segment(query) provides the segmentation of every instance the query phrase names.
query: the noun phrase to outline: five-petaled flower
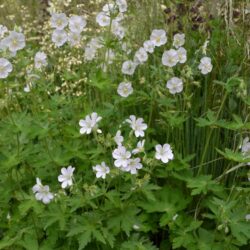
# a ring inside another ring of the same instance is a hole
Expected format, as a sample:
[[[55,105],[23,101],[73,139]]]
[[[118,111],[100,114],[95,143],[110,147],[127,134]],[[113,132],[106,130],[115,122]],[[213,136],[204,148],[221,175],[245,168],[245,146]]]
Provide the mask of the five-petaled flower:
[[[147,124],[145,124],[143,118],[138,118],[137,120],[136,116],[132,115],[130,115],[129,119],[125,119],[127,120],[125,121],[129,123],[131,128],[132,128],[134,132],[136,137],[144,137],[144,130],[148,129],[147,128]]]
[[[58,176],[58,181],[62,183],[62,185],[61,183],[62,188],[66,188],[72,186],[73,182],[72,177],[73,179],[73,173],[75,169],[75,168],[71,167],[73,166],[68,166],[68,168],[62,168],[61,171],[61,175]]]
[[[118,148],[117,148],[113,151],[112,155],[115,160],[114,165],[119,168],[120,168],[123,167],[121,168],[127,167],[128,163],[129,158],[130,160],[131,154],[128,150],[127,152],[127,149],[123,146],[118,146]]]
[[[91,114],[86,116],[84,120],[80,120],[79,123],[80,127],[81,125],[80,133],[83,134],[89,134],[93,131],[92,130],[98,131],[96,132],[101,133],[101,131],[102,130],[98,129],[98,122],[101,121],[102,117],[98,116],[99,115],[95,112],[94,112]]]
[[[96,177],[99,178],[105,179],[107,174],[110,173],[110,168],[105,164],[107,163],[103,162],[99,165],[95,165],[97,166],[92,167],[95,172],[96,170]]]
[[[45,204],[51,203],[49,202],[54,198],[54,194],[51,193],[48,185],[42,185],[41,180],[38,178],[36,178],[36,183],[33,187],[32,190],[35,195],[35,197],[36,199],[41,201]]]
[[[155,154],[155,158],[162,161],[163,163],[167,163],[170,161],[168,160],[173,160],[174,158],[174,156],[170,145],[168,144],[164,144],[163,146],[159,144],[155,146],[156,153]]]

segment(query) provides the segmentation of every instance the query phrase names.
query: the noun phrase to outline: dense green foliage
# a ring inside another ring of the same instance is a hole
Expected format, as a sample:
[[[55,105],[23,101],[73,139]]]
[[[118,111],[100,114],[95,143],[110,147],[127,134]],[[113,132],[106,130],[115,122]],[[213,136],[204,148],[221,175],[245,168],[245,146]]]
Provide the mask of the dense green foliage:
[[[250,74],[247,38],[248,25],[241,20],[232,27],[228,27],[224,17],[215,15],[211,19],[206,5],[201,12],[203,23],[194,24],[192,13],[193,1],[182,6],[166,1],[128,1],[128,11],[124,21],[127,31],[125,40],[133,55],[150,35],[153,29],[162,28],[167,31],[168,41],[164,46],[156,48],[145,64],[140,65],[133,76],[124,76],[121,71],[122,62],[133,57],[123,52],[119,41],[113,36],[108,28],[101,28],[96,24],[94,12],[87,16],[88,28],[84,33],[83,45],[76,48],[66,45],[57,49],[51,41],[51,31],[48,15],[43,22],[25,23],[20,23],[26,36],[26,47],[9,59],[13,65],[13,72],[5,79],[0,79],[0,240],[0,249],[13,250],[65,250],[69,249],[126,250],[161,250],[180,249],[197,250],[248,249],[250,240],[250,225],[245,216],[250,213],[249,182],[248,178],[250,157],[243,155],[240,149],[244,138],[250,135]],[[112,152],[116,147],[113,137],[118,129],[122,131],[126,148],[135,148],[138,140],[124,122],[131,114],[143,118],[148,127],[145,133],[145,152],[139,153],[143,166],[135,176],[114,167]],[[172,47],[173,35],[178,32],[186,33],[187,62],[172,68],[162,65],[161,59],[164,51]],[[96,111],[102,118],[99,125],[103,133],[79,134],[79,120]],[[52,202],[46,205],[36,199],[32,191],[37,176],[56,194]],[[84,62],[84,48],[87,42],[98,34],[104,38],[104,47],[99,50],[97,58],[90,62]],[[70,188],[63,190],[57,179],[62,167],[75,166],[74,183]],[[174,153],[174,159],[165,164],[155,159],[155,145],[169,143]],[[209,75],[202,75],[198,69],[200,59],[204,54],[204,41],[209,41],[205,53],[212,58],[213,70]],[[183,93],[171,95],[165,87],[167,80],[176,75],[182,78],[184,85]],[[125,79],[133,83],[134,92],[127,99],[117,95],[117,85]],[[110,167],[110,172],[105,179],[97,179],[91,167],[103,161]],[[48,55],[48,65],[42,70],[34,69],[34,54],[42,50]],[[75,0],[69,6],[56,5],[57,11],[72,14],[85,14],[84,5],[77,9]],[[112,48],[116,53],[114,64],[108,65],[105,73],[101,66],[105,61],[105,52]],[[27,84],[32,85],[30,93],[22,91]],[[104,4],[90,6],[99,12]],[[172,9],[170,14],[162,8],[161,3]],[[0,50],[1,57],[9,56]]]

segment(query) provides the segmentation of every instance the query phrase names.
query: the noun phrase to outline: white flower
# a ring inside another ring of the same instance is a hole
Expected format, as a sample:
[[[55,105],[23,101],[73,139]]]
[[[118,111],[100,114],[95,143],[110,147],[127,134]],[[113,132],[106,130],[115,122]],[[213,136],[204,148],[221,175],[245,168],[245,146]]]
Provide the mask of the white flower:
[[[250,214],[247,214],[245,217],[246,221],[250,221]]]
[[[112,33],[119,39],[121,40],[123,39],[125,35],[125,31],[124,27],[122,27],[119,23],[119,22],[114,20],[112,23],[111,28]]]
[[[133,75],[134,73],[136,68],[136,64],[132,61],[128,60],[129,61],[125,61],[122,66],[122,73],[128,75]]]
[[[130,159],[131,155],[132,154],[128,151],[126,149],[124,146],[117,146],[119,147],[115,149],[112,153],[112,155],[115,160],[114,165],[119,168],[122,167],[127,167],[128,163],[128,159]]]
[[[81,41],[81,37],[80,33],[69,32],[68,36],[68,40],[71,46],[73,47],[79,45]]]
[[[185,48],[181,47],[178,49],[177,50],[179,64],[180,63],[182,64],[186,62],[187,58],[187,52]]]
[[[24,87],[23,91],[24,89],[24,92],[29,93],[31,89],[30,88],[29,84],[28,84]]]
[[[248,158],[249,156],[250,158],[250,146],[249,137],[245,137],[247,138],[244,138],[241,148],[241,150],[242,154]],[[250,166],[250,162],[249,162],[246,164]]]
[[[211,62],[211,58],[207,57],[203,57],[200,62],[199,66],[198,67],[199,70],[201,70],[201,73],[205,75],[211,72],[213,67],[212,63]]]
[[[147,61],[148,57],[148,55],[146,51],[142,46],[135,54],[135,60],[136,58],[139,62],[141,64]]]
[[[59,30],[63,30],[68,24],[68,20],[67,16],[63,13],[53,13],[51,17],[51,27],[56,29]]]
[[[136,154],[140,153],[144,151],[144,148],[145,140],[141,140],[143,141],[139,141],[137,144],[137,147],[134,149],[132,151],[133,154]]]
[[[162,29],[157,29],[153,30],[151,34],[150,39],[153,43],[154,45],[158,47],[162,45],[166,44],[167,40],[166,31]]]
[[[173,46],[177,49],[185,44],[185,34],[179,33],[177,34],[175,34],[174,37]]]
[[[33,187],[32,190],[34,194],[35,192],[35,197],[37,200],[41,200],[44,204],[48,204],[54,197],[54,196],[50,191],[50,189],[48,185],[43,186],[40,179],[38,178],[36,178],[36,183]]]
[[[91,130],[95,130],[99,133],[101,133],[101,129],[100,131],[97,127],[99,121],[101,121],[102,117],[99,117],[97,113],[95,112],[94,112],[91,114],[86,116],[85,119],[86,120],[80,120],[79,123],[80,127],[81,125],[80,133],[83,134],[89,134],[93,131]]]
[[[167,163],[170,160],[174,159],[174,157],[173,153],[169,144],[164,144],[163,146],[159,144],[155,146],[156,154],[155,153],[155,158],[162,161],[163,163]]]
[[[69,18],[69,28],[71,32],[76,33],[81,33],[86,25],[87,23],[83,16],[79,16],[75,15]]]
[[[110,24],[110,18],[105,12],[102,12],[98,13],[96,17],[96,21],[99,25],[103,27],[111,25]]]
[[[61,175],[58,176],[58,181],[63,183],[61,184],[62,188],[66,188],[67,187],[72,186],[73,182],[72,177],[73,177],[73,173],[75,169],[75,168],[71,167],[73,166],[68,166],[68,168],[62,168],[61,171]]]
[[[44,185],[46,186],[42,186],[39,191],[35,194],[35,196],[37,200],[40,200],[45,204],[51,203],[50,202],[54,197],[54,196],[50,191],[50,189],[48,185]]]
[[[4,35],[7,31],[8,33],[8,28],[6,26],[0,25],[0,38],[4,37]]]
[[[122,169],[125,170],[123,171],[130,172],[132,174],[137,174],[137,170],[142,168],[143,166],[140,161],[140,158],[136,158],[134,159],[129,159],[128,161],[128,165]]]
[[[133,88],[131,82],[121,82],[118,87],[117,91],[119,95],[123,97],[127,97],[133,93]]]
[[[144,49],[149,53],[153,53],[154,51],[155,46],[153,42],[150,40],[146,41],[145,41],[143,45]]]
[[[183,82],[180,78],[176,77],[175,77],[171,78],[171,79],[167,81],[166,87],[168,88],[170,93],[173,94],[179,93],[183,91]]]
[[[34,62],[35,60],[35,68],[39,69],[42,68],[42,67],[47,65],[47,55],[43,52],[37,52],[35,55]]]
[[[115,11],[115,5],[112,3],[108,3],[104,5],[102,9],[104,13],[105,12],[109,14],[109,15]]]
[[[52,34],[52,40],[58,48],[59,47],[63,45],[67,42],[68,38],[68,37],[67,33],[63,30],[55,30]]]
[[[37,177],[36,179],[36,183],[32,188],[33,193],[35,193],[39,191],[43,185],[42,184],[40,178]]]
[[[123,141],[124,141],[124,139],[122,135],[121,136],[121,132],[122,131],[118,130],[114,138],[114,140],[118,146],[121,146]]]
[[[147,128],[147,124],[145,124],[143,118],[139,118],[137,119],[133,114],[132,116],[131,114],[130,119],[126,119],[126,123],[127,122],[129,123],[131,128],[132,128],[134,132],[136,137],[144,137],[144,130],[148,129]]]
[[[99,49],[105,46],[103,44],[104,42],[102,37],[94,37],[96,38],[92,38],[89,43],[88,45],[96,49]]]
[[[94,59],[96,54],[96,50],[97,52],[96,48],[95,48],[92,46],[87,46],[85,49],[84,58],[86,61],[90,61]]]
[[[172,67],[176,65],[177,64],[179,60],[177,51],[173,49],[171,49],[169,50],[164,52],[162,58],[162,64],[166,66]]]
[[[125,0],[116,0],[116,5],[117,3],[120,12],[122,13],[127,11],[127,1]]]
[[[105,179],[107,174],[110,173],[110,168],[104,163],[106,162],[102,162],[101,165],[97,165],[93,167],[92,167],[95,172],[96,170],[96,177],[99,178]]]
[[[25,38],[24,34],[15,31],[11,31],[8,37],[6,37],[5,42],[7,46],[10,51],[15,53],[16,52],[19,50],[23,49],[25,46]]]
[[[12,64],[6,59],[4,58],[0,58],[0,79],[2,79],[8,77],[9,73],[12,72],[13,68]]]

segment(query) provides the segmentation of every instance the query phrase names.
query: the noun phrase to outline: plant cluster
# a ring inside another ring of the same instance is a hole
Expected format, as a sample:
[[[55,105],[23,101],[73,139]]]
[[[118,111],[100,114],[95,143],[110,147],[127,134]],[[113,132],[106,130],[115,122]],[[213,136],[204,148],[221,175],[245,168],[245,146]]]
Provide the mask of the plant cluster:
[[[46,21],[46,14],[40,31],[28,23],[11,28],[0,24],[0,194],[0,249],[55,250],[71,249],[124,250],[161,250],[180,249],[197,250],[248,249],[250,241],[250,203],[249,196],[250,170],[250,119],[250,77],[247,32],[237,33],[237,26],[229,30],[221,15],[212,17],[201,0],[198,4],[177,3],[173,6],[172,1],[135,1],[117,0],[94,4],[93,13],[85,5],[68,0],[61,6],[60,1],[52,0],[48,5],[49,17]],[[181,18],[177,17],[176,13],[181,13]]]

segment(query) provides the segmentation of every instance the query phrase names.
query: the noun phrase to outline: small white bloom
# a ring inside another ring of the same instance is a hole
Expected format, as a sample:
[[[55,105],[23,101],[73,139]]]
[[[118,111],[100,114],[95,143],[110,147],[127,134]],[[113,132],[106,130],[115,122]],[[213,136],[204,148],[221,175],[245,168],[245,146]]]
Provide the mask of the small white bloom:
[[[174,158],[174,157],[173,153],[169,144],[164,144],[163,146],[159,144],[155,146],[156,153],[155,156],[156,159],[160,160],[164,163],[168,163],[169,160],[173,160]]]
[[[199,66],[198,67],[199,70],[201,70],[201,73],[205,75],[211,72],[213,67],[212,63],[211,62],[211,58],[207,57],[203,57],[200,62]]]
[[[141,228],[136,224],[134,224],[133,227],[134,230],[139,230]]]
[[[137,144],[137,147],[134,149],[132,151],[133,154],[136,154],[140,153],[144,151],[144,148],[145,140],[141,140],[143,141],[139,141]]]
[[[115,11],[115,5],[112,3],[108,3],[104,5],[102,9],[104,13],[105,12],[109,14],[109,15]]]
[[[182,64],[186,62],[187,58],[187,52],[185,48],[181,47],[178,49],[177,50],[179,64],[180,63]]]
[[[130,159],[131,155],[132,154],[128,151],[126,149],[124,146],[117,146],[119,147],[115,149],[112,153],[112,155],[115,160],[114,165],[119,168],[121,167],[123,168],[127,167],[128,163],[128,159]]]
[[[145,41],[143,45],[144,49],[149,53],[153,53],[154,51],[155,46],[153,42],[150,40],[146,41]]]
[[[61,184],[62,188],[66,188],[67,187],[72,186],[73,182],[72,177],[73,177],[73,173],[75,169],[71,166],[67,167],[69,168],[62,168],[61,171],[61,175],[58,176],[58,181],[63,183]]]
[[[68,38],[68,37],[67,33],[63,30],[55,30],[52,34],[52,40],[58,48],[59,47],[63,45],[67,42]]]
[[[94,112],[91,114],[86,116],[85,119],[86,120],[80,120],[79,123],[80,127],[81,125],[80,133],[83,134],[89,134],[93,131],[91,130],[96,130],[97,132],[101,132],[99,131],[97,126],[99,121],[101,121],[102,117],[98,116],[99,115],[95,112]]]
[[[138,51],[136,51],[135,55],[135,59],[136,59],[138,60],[140,64],[142,64],[148,60],[148,55],[145,49],[141,47]]]
[[[102,37],[94,37],[96,38],[92,38],[89,43],[89,47],[90,46],[96,49],[100,49],[100,48],[104,47],[104,42]]]
[[[245,138],[244,139],[241,147],[241,151],[244,156],[248,158],[249,157],[250,159],[250,144],[249,137],[247,137]],[[250,166],[250,162],[249,162],[246,164]]]
[[[39,191],[35,194],[35,196],[37,200],[41,200],[44,204],[47,204],[51,202],[51,201],[54,197],[54,196],[50,191],[50,189],[48,185],[44,185],[46,186],[42,186]]]
[[[133,93],[133,88],[131,82],[121,82],[118,87],[117,91],[119,95],[123,97],[127,97]]]
[[[12,72],[13,68],[12,64],[6,59],[4,58],[0,58],[0,79],[7,78],[10,72]]]
[[[68,20],[67,16],[63,13],[53,13],[51,16],[51,27],[56,29],[59,30],[63,30],[68,24]]]
[[[76,33],[81,33],[85,27],[87,23],[84,17],[83,16],[79,16],[75,15],[69,18],[69,28],[71,32]]]
[[[148,129],[147,128],[147,124],[145,124],[143,118],[139,118],[137,119],[134,115],[130,115],[130,119],[125,119],[127,120],[125,121],[129,123],[131,128],[132,128],[134,132],[136,137],[144,137],[144,130]]]
[[[118,146],[121,146],[123,141],[124,141],[124,139],[122,135],[121,136],[121,132],[122,131],[118,130],[114,138],[114,140]]]
[[[137,170],[142,168],[143,166],[140,161],[140,158],[135,158],[133,159],[129,159],[128,161],[128,165],[122,169],[125,170],[123,171],[130,172],[132,174],[137,174]]]
[[[127,11],[127,1],[125,0],[116,0],[116,5],[117,3],[120,12],[123,13]]]
[[[90,61],[94,59],[96,55],[97,49],[92,46],[87,46],[85,49],[84,58],[86,61]]]
[[[171,49],[169,50],[164,52],[162,58],[162,64],[166,66],[171,67],[175,66],[178,62],[179,60],[177,51],[173,49]]]
[[[39,69],[42,68],[42,67],[47,65],[47,55],[43,52],[37,52],[35,55],[34,62],[35,60],[35,68]]]
[[[172,219],[174,222],[176,220],[179,215],[177,214],[175,214]]]
[[[173,46],[177,49],[185,44],[185,34],[181,33],[181,34],[179,33],[177,34],[175,34],[174,37]]]
[[[167,40],[166,31],[162,29],[156,29],[154,30],[153,30],[151,34],[150,39],[156,47],[162,46],[162,45],[166,44]]]
[[[36,179],[36,183],[32,188],[33,193],[34,193],[38,192],[41,188],[43,186],[41,181],[40,178],[37,177]]]
[[[246,221],[250,221],[250,214],[247,214],[245,217]]]
[[[105,179],[107,174],[110,173],[110,168],[104,163],[106,162],[103,162],[99,165],[95,165],[97,166],[92,167],[95,172],[96,170],[96,177],[99,178]]]
[[[8,28],[6,26],[0,25],[0,38],[3,38],[6,32],[8,32]]]
[[[16,52],[19,50],[23,49],[25,46],[25,38],[24,34],[15,31],[11,31],[8,37],[6,37],[5,42],[7,46],[10,51],[15,53]]]
[[[79,45],[81,41],[81,37],[80,33],[69,32],[68,36],[68,40],[71,46],[73,47]]]
[[[119,22],[114,20],[112,23],[111,28],[111,32],[120,40],[122,40],[123,39],[125,35],[125,31],[124,27],[121,26]]]
[[[122,73],[128,75],[133,75],[134,73],[136,68],[136,64],[132,61],[128,60],[129,61],[125,61],[122,66]]]
[[[101,12],[97,14],[96,18],[96,22],[102,27],[109,26],[110,24],[110,17],[106,14],[108,13],[102,12]]]
[[[31,89],[30,88],[29,84],[26,84],[23,90],[25,91],[23,92],[29,93]]]
[[[175,77],[171,78],[171,79],[167,81],[166,87],[168,88],[170,93],[173,94],[179,93],[183,91],[183,82],[180,78],[176,77]]]
[[[50,190],[49,186],[43,186],[40,179],[38,178],[36,178],[36,183],[33,187],[32,190],[34,194],[35,192],[35,197],[37,200],[41,200],[44,204],[48,204],[54,197],[54,196],[50,191]]]

